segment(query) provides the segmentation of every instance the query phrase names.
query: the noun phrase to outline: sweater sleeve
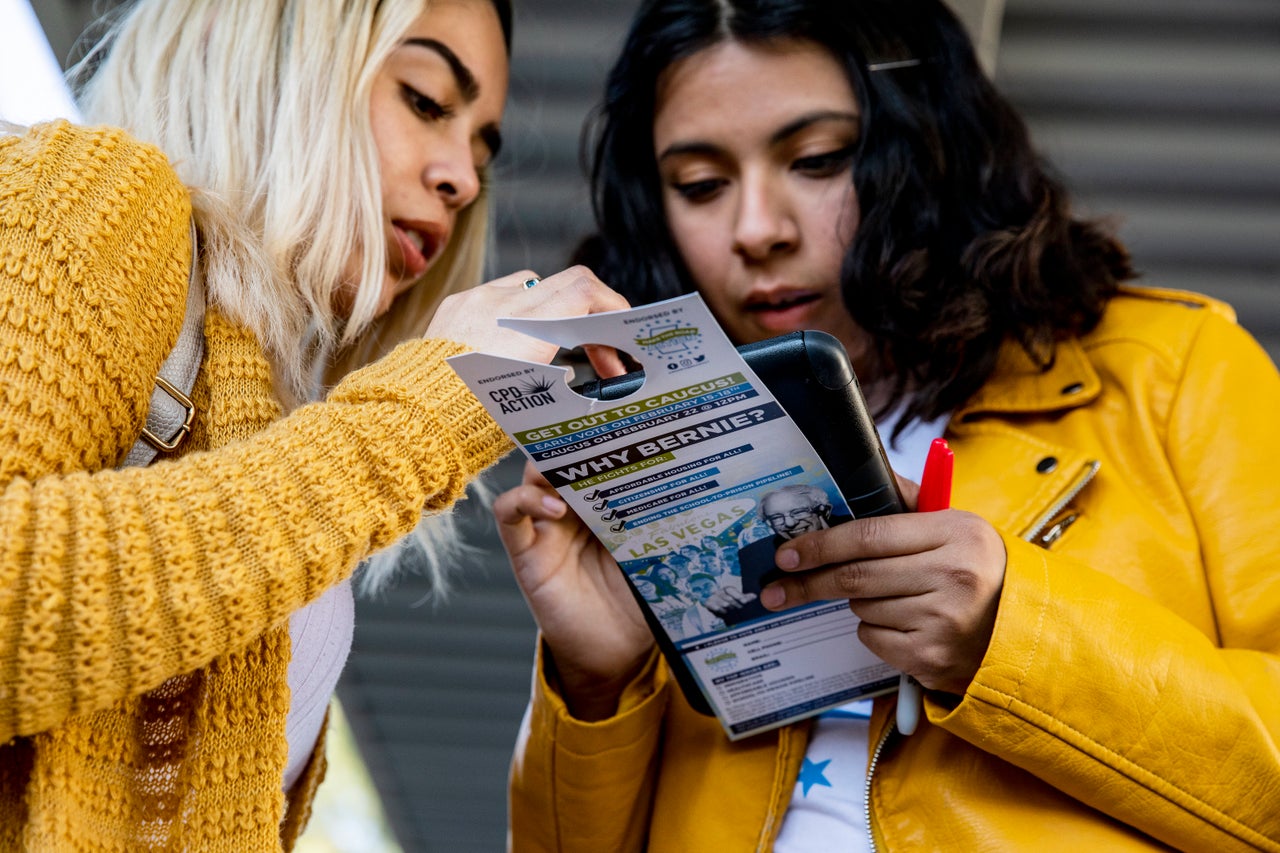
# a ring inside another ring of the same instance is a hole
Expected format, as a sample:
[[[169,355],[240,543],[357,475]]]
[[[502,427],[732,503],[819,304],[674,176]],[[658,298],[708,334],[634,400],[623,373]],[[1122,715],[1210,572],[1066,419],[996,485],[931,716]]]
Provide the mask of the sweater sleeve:
[[[618,714],[606,720],[590,723],[574,719],[548,676],[547,652],[541,642],[534,675],[533,695],[522,724],[510,776],[510,836],[512,853],[594,853],[598,851],[640,851],[646,849],[649,822],[657,776],[669,676],[657,652],[621,697]]]
[[[968,693],[955,709],[932,703],[930,719],[969,741],[1033,773],[1081,801],[1181,850],[1280,850],[1280,665],[1280,575],[1275,534],[1280,528],[1280,456],[1270,451],[1280,414],[1280,378],[1269,358],[1243,330],[1219,316],[1206,316],[1168,406],[1165,452],[1196,530],[1218,637],[1209,636],[1164,606],[1095,569],[1009,537],[1005,590],[991,647]]]
[[[45,730],[69,715],[98,710],[242,646],[349,574],[364,557],[404,536],[417,522],[424,507],[442,510],[463,493],[467,481],[509,448],[503,435],[442,359],[462,348],[441,342],[417,341],[403,345],[381,362],[344,380],[325,402],[304,407],[251,439],[147,467],[12,480],[0,498],[0,739]]]
[[[161,152],[111,128],[79,128],[60,122],[33,127],[25,136],[0,136],[0,486],[17,476],[30,477],[115,466],[134,442],[145,419],[154,376],[179,335],[185,297],[191,256],[189,195]]]
[[[70,715],[100,710],[246,645],[354,570],[359,561],[410,531],[425,510],[445,510],[474,476],[510,448],[505,436],[444,360],[463,347],[443,341],[411,341],[340,383],[324,402],[305,406],[261,431],[219,448],[142,468],[110,469],[137,434],[153,374],[181,324],[155,320],[154,298],[181,305],[189,249],[184,191],[159,153],[113,132],[55,126],[37,129],[26,139],[0,140],[0,446],[4,451],[0,480],[0,741],[49,729]],[[248,336],[213,312],[206,321],[206,337]],[[73,165],[59,172],[47,160],[57,154]]]

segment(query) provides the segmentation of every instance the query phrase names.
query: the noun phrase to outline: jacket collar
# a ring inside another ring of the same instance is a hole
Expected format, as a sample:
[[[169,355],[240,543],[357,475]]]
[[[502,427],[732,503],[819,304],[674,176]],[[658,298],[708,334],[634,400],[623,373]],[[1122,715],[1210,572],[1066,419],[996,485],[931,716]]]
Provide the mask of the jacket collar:
[[[1101,381],[1078,339],[1073,338],[1057,343],[1052,364],[1046,372],[1015,342],[1006,342],[1000,350],[992,377],[955,414],[955,421],[971,420],[981,415],[994,414],[1043,413],[1085,405],[1095,400],[1101,391]]]
[[[955,413],[947,431],[957,458],[953,505],[979,512],[996,526],[1020,538],[1034,540],[1087,483],[1092,480],[1100,465],[1093,454],[1061,441],[1057,432],[1029,431],[1021,421],[1024,416],[1052,415],[1087,405],[1101,395],[1101,380],[1079,339],[1071,339],[1058,343],[1053,364],[1044,371],[1017,344],[1007,343],[1002,347],[994,373],[981,389]]]

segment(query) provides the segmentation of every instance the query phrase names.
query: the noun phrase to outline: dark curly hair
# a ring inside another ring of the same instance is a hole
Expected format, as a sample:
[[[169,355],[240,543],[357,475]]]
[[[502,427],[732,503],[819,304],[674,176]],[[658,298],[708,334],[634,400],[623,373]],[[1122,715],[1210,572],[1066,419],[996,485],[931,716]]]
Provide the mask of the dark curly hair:
[[[605,96],[583,134],[598,231],[579,247],[578,256],[636,304],[695,290],[666,228],[652,134],[658,79],[672,63],[727,39],[749,44],[781,39],[810,41],[826,49],[843,67],[862,107],[862,131],[852,173],[862,219],[842,266],[842,293],[851,316],[872,338],[872,353],[860,367],[862,384],[886,380],[891,394],[877,414],[882,415],[911,393],[899,430],[914,420],[939,417],[956,409],[988,379],[1006,339],[1021,345],[1042,367],[1052,363],[1055,342],[1094,328],[1119,282],[1134,277],[1126,249],[1096,223],[1073,218],[1066,188],[1032,148],[1025,123],[983,74],[963,26],[939,0],[645,0],[608,77]]]

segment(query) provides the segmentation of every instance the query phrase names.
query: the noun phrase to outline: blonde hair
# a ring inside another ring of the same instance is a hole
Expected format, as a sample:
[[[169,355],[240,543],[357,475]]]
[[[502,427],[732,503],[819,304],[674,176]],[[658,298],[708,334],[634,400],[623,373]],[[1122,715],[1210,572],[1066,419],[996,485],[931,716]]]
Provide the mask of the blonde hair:
[[[164,151],[191,192],[201,249],[200,263],[211,303],[258,336],[272,363],[278,392],[289,409],[319,394],[323,384],[381,355],[401,340],[421,335],[443,297],[480,282],[488,237],[486,192],[460,214],[450,243],[424,278],[400,297],[382,317],[375,316],[387,264],[378,158],[371,127],[370,102],[374,77],[415,20],[425,12],[429,0],[140,0],[107,25],[106,33],[69,74],[87,120],[119,126]],[[444,590],[444,565],[460,540],[450,513],[429,518],[399,545],[376,556],[360,581],[366,591],[387,582],[405,549],[414,551],[439,592]],[[342,286],[350,258],[358,254],[362,263],[358,289],[348,317],[335,313],[335,291]]]
[[[421,335],[443,296],[480,282],[487,239],[487,193],[461,213],[451,242],[429,272],[381,317],[375,316],[387,262],[377,153],[370,124],[370,97],[375,76],[412,24],[426,9],[429,0],[141,0],[127,9],[71,73],[87,120],[122,127],[163,150],[192,194],[201,247],[202,269],[212,304],[259,336],[275,369],[277,384],[289,407],[316,396],[321,374],[334,378],[377,357],[403,339]],[[359,286],[348,318],[335,313],[335,296],[352,256],[362,261]],[[337,354],[336,372],[325,363]]]

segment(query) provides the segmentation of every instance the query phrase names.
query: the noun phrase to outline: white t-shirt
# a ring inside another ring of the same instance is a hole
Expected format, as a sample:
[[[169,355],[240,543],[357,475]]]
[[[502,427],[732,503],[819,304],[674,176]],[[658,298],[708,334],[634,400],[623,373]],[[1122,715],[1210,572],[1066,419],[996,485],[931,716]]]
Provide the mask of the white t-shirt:
[[[288,666],[287,678],[291,693],[290,707],[286,720],[286,736],[288,743],[288,759],[283,782],[284,791],[289,791],[301,775],[311,757],[341,672],[350,652],[353,638],[354,604],[351,580],[347,579],[326,591],[319,599],[291,615],[290,624],[292,654]]]
[[[869,724],[871,700],[861,700],[825,712],[815,718],[802,767],[774,847],[774,853],[813,853],[817,851],[839,851],[843,853],[870,853],[871,841],[866,814],[866,775],[869,763]],[[877,426],[885,445],[890,465],[899,473],[919,482],[932,440],[942,435],[949,418],[911,425],[893,446],[888,442],[899,413],[894,413]]]
[[[803,764],[773,849],[777,853],[810,853],[827,850],[845,853],[862,853],[871,849],[864,808],[869,750],[869,722],[872,701],[864,700],[824,712],[815,720]]]

